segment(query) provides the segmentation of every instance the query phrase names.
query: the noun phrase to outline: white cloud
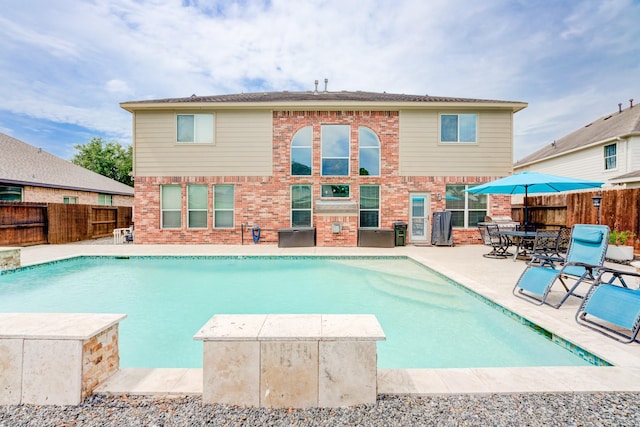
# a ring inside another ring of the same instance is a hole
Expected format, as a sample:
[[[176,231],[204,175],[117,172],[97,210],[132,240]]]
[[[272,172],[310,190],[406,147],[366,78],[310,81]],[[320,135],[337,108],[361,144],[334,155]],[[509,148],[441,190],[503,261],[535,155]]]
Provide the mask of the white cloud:
[[[266,90],[313,90],[313,80],[329,78],[329,90],[363,90],[526,101],[531,106],[515,116],[516,159],[592,120],[631,97],[640,98],[638,75],[640,4],[631,0],[545,3],[502,0],[366,1],[311,0],[307,1],[274,0],[261,2],[198,0],[96,0],[92,2],[26,0],[4,10],[0,23],[0,80],[11,83],[0,85],[1,109],[39,119],[61,121],[130,138],[130,117],[118,107],[121,101]]]

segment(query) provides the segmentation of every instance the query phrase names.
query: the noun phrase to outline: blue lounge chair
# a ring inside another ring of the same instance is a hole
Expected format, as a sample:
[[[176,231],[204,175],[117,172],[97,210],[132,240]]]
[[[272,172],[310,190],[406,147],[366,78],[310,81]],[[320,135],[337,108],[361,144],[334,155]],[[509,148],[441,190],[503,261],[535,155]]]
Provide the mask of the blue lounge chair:
[[[636,273],[617,270],[605,267],[598,270],[597,277],[578,310],[575,316],[577,323],[623,343],[630,343],[637,340],[638,333],[640,329],[640,289],[629,289],[625,281],[624,276],[640,278],[640,274]],[[607,274],[611,274],[610,280],[606,283],[603,278]],[[620,282],[621,287],[614,283],[616,279]]]
[[[539,305],[546,304],[558,309],[571,295],[582,297],[574,292],[580,284],[587,280],[593,281],[595,270],[603,265],[609,238],[609,227],[600,225],[576,224],[572,229],[568,251],[565,259],[533,254],[532,258],[513,289],[513,294],[528,301]],[[557,281],[561,283],[566,292],[562,299],[556,304],[551,304],[547,300],[552,287]],[[572,278],[575,282],[570,288],[565,280]],[[560,269],[555,266],[559,263],[564,263]]]

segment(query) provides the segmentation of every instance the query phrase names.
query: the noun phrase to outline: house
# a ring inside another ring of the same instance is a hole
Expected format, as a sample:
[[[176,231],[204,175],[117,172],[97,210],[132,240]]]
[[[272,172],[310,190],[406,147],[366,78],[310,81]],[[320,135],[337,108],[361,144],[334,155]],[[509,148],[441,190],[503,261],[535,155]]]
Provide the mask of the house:
[[[133,114],[136,243],[199,243],[238,244],[250,242],[260,227],[260,242],[275,242],[288,231],[314,229],[317,246],[357,246],[360,234],[394,229],[396,222],[407,222],[406,241],[414,244],[429,243],[433,212],[451,210],[455,243],[477,242],[477,224],[488,214],[510,214],[510,199],[504,196],[492,197],[468,195],[464,189],[512,173],[513,139],[513,115],[528,105],[520,102],[350,91],[331,92],[326,90],[298,92],[266,92],[122,102],[121,107]]]
[[[618,111],[604,116],[561,138],[516,162],[514,166],[514,172],[533,171],[568,176],[576,178],[605,182],[605,187],[622,186],[629,188],[640,188],[640,106],[634,106],[631,99],[629,106],[625,109],[619,104]]]
[[[133,188],[126,185],[83,168],[0,132],[0,151],[1,155],[0,170],[0,201],[34,202],[41,203],[67,203],[95,205],[124,206],[133,206]]]

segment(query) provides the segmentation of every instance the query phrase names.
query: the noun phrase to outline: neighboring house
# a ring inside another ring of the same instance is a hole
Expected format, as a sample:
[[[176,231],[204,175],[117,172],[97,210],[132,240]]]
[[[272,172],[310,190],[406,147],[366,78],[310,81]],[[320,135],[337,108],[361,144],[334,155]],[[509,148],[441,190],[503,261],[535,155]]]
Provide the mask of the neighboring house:
[[[356,246],[360,230],[390,229],[399,221],[408,223],[407,241],[414,243],[430,242],[432,212],[452,210],[455,243],[477,242],[477,224],[488,214],[510,214],[510,199],[503,196],[492,198],[489,206],[487,196],[471,196],[464,189],[512,173],[514,113],[527,107],[526,103],[518,102],[362,92],[329,92],[325,91],[253,93],[123,102],[120,106],[133,114],[133,134],[136,230],[136,243],[204,243],[235,244],[251,242],[251,227],[261,227],[261,241],[276,242],[279,229],[315,227],[317,246]]]
[[[640,106],[633,106],[631,100],[629,107],[623,110],[620,104],[617,112],[604,116],[569,134],[516,162],[514,166],[514,172],[533,171],[568,176],[576,178],[605,182],[605,186],[621,185],[630,188],[640,187]]]
[[[133,206],[133,188],[119,182],[103,176],[69,162],[0,132],[0,201],[36,202],[41,203],[70,203],[94,205]]]

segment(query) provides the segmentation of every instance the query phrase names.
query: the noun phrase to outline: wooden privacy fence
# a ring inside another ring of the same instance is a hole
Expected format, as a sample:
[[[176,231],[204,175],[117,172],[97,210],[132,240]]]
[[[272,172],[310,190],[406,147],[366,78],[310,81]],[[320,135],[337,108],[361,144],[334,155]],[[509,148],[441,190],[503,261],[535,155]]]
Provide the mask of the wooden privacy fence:
[[[640,188],[632,189],[612,189],[597,191],[561,193],[549,195],[529,196],[528,200],[529,222],[541,226],[553,227],[562,225],[570,227],[576,224],[594,224],[598,223],[609,226],[612,230],[616,229],[620,231],[628,230],[638,235],[640,234]],[[512,218],[518,222],[524,223],[524,206],[513,204],[512,209]],[[599,193],[602,197],[598,219],[598,208],[593,206],[593,196]],[[634,245],[636,251],[640,251],[640,239],[637,237],[627,243]]]
[[[102,237],[111,236],[114,228],[122,228],[129,227],[132,223],[132,207],[101,206],[87,205],[50,203],[44,204],[20,202],[0,202],[0,246],[19,246],[50,243],[55,244],[66,243]]]

